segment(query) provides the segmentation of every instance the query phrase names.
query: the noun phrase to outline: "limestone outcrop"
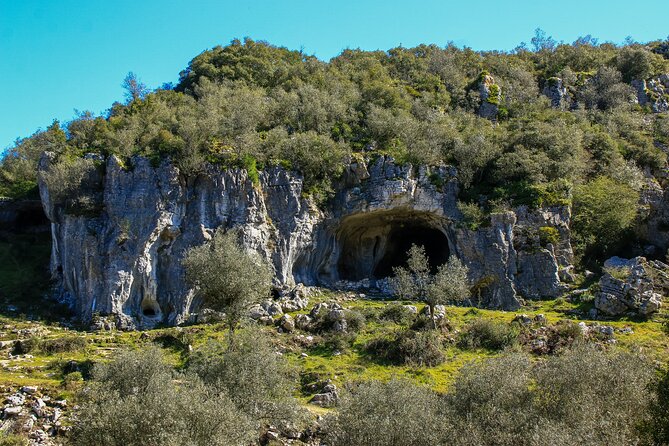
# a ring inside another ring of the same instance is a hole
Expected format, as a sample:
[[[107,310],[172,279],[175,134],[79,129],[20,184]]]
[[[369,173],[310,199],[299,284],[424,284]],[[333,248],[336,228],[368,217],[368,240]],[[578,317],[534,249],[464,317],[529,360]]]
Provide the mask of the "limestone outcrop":
[[[131,160],[131,169],[113,155],[106,160],[100,186],[102,192],[97,213],[72,213],[53,199],[44,181],[39,187],[45,211],[51,223],[52,243],[51,269],[62,297],[70,303],[84,322],[98,315],[114,315],[120,328],[147,328],[163,322],[172,325],[184,322],[200,310],[201,303],[185,283],[181,260],[187,248],[206,242],[216,228],[239,228],[244,245],[266,257],[274,269],[276,289],[290,290],[300,283],[325,287],[363,289],[370,294],[385,294],[392,267],[401,265],[412,242],[426,246],[429,259],[435,266],[454,254],[469,266],[476,304],[487,307],[516,309],[523,298],[554,297],[565,289],[563,270],[569,270],[572,257],[568,227],[570,215],[568,208],[531,210],[523,208],[491,216],[489,223],[474,231],[463,224],[457,205],[458,183],[456,170],[448,166],[435,167],[400,165],[384,155],[370,162],[352,162],[335,188],[335,197],[319,207],[303,195],[301,176],[277,167],[261,172],[256,185],[242,168],[224,170],[211,166],[197,177],[185,178],[174,165],[165,162],[156,167],[140,156]],[[539,236],[541,227],[554,227],[555,238],[548,243]],[[48,170],[52,159],[47,153],[40,163],[40,170]]]
[[[669,73],[665,73],[656,78],[645,80],[634,80],[630,83],[636,92],[637,98],[637,102],[642,106],[648,105],[654,113],[669,112]]]
[[[648,316],[658,311],[661,305],[662,297],[658,290],[665,290],[669,280],[669,266],[659,261],[648,261],[642,257],[637,257],[628,260],[617,257],[612,257],[605,262],[604,273],[599,282],[599,290],[595,297],[595,308],[600,312],[608,316],[618,316],[628,313],[641,316]]]
[[[542,94],[550,99],[552,107],[563,109],[569,108],[570,104],[570,100],[568,92],[561,78],[553,77],[547,80],[542,91]]]
[[[481,102],[479,108],[478,113],[481,117],[492,120],[496,119],[499,112],[499,108],[502,98],[502,94],[501,89],[490,74],[482,73],[479,84],[479,93]]]

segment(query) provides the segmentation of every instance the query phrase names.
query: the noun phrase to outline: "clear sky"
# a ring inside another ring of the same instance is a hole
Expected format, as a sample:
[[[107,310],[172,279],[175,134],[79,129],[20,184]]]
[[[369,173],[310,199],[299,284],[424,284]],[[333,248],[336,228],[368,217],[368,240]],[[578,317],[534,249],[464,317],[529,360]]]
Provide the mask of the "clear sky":
[[[433,0],[296,0],[292,1],[268,0],[242,1],[214,0],[0,0],[0,150],[7,148],[18,137],[26,136],[58,119],[65,123],[74,116],[74,109],[101,113],[123,96],[121,81],[129,71],[135,72],[150,88],[177,81],[179,73],[194,56],[206,49],[245,36],[313,54],[326,61],[345,48],[386,49],[401,45],[408,47],[423,43],[446,45],[449,41],[476,49],[513,49],[522,41],[529,42],[535,28],[540,27],[559,41],[571,42],[578,36],[590,34],[602,41],[622,42],[628,35],[641,42],[667,37],[669,33],[669,0],[645,0],[636,4],[627,0],[495,1]]]

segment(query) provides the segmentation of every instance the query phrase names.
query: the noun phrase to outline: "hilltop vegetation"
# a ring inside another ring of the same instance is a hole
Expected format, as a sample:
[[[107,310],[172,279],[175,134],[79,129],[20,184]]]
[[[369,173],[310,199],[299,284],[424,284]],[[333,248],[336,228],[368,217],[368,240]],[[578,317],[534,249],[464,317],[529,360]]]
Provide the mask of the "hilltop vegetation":
[[[540,32],[532,40],[533,49],[522,46],[511,52],[481,52],[449,46],[425,45],[381,51],[346,50],[327,63],[299,52],[248,39],[205,51],[191,61],[176,86],[167,85],[150,93],[133,75],[126,79],[127,102],[113,104],[103,117],[86,112],[63,127],[58,122],[16,143],[0,165],[0,195],[19,197],[36,196],[36,163],[43,150],[57,153],[61,163],[79,173],[59,181],[66,190],[83,185],[82,166],[73,161],[85,153],[116,154],[131,167],[133,155],[144,155],[158,163],[171,158],[186,176],[200,173],[204,163],[245,167],[254,179],[258,169],[277,164],[303,172],[307,191],[319,200],[326,199],[348,159],[390,154],[401,162],[435,165],[442,163],[455,164],[462,187],[461,198],[470,215],[525,203],[534,206],[569,203],[574,186],[609,183],[617,193],[631,197],[642,186],[643,172],[664,168],[669,134],[667,114],[654,114],[636,103],[630,80],[651,78],[669,70],[667,41],[618,46],[583,37],[572,44],[558,44]],[[482,100],[478,83],[489,74],[494,77],[493,94],[483,101],[494,102],[499,111],[492,121],[476,115]],[[559,78],[572,99],[571,107],[552,107],[550,99],[539,93]],[[598,236],[577,238],[582,252],[592,247]]]

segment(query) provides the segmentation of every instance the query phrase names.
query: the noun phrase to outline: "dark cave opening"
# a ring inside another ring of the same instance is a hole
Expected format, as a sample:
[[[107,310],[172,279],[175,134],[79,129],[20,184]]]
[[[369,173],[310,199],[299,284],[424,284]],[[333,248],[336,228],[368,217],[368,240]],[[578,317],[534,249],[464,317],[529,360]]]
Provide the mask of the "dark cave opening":
[[[414,244],[424,247],[431,267],[433,271],[447,261],[450,253],[448,239],[443,230],[443,223],[426,213],[406,212],[392,212],[375,215],[360,215],[352,217],[342,222],[339,233],[339,256],[337,260],[337,270],[340,279],[355,281],[366,279],[380,279],[392,276],[394,267],[406,266],[408,249]]]
[[[151,318],[156,316],[156,312],[154,308],[144,308],[142,311],[143,315]]]
[[[407,253],[412,245],[424,246],[427,258],[433,273],[436,271],[439,266],[447,262],[449,254],[448,241],[445,235],[439,230],[434,228],[411,224],[409,225],[401,225],[392,229],[389,233],[383,257],[379,260],[374,269],[373,274],[374,278],[381,278],[393,276],[393,268],[407,265]]]

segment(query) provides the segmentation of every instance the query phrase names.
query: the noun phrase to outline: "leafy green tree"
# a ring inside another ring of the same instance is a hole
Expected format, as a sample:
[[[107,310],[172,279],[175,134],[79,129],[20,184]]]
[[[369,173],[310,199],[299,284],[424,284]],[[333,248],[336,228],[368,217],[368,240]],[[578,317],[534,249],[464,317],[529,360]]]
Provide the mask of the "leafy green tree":
[[[621,49],[616,58],[616,64],[618,69],[622,74],[623,80],[628,83],[634,80],[644,80],[662,72],[667,68],[667,63],[661,55],[652,52],[642,47],[636,46],[626,47]]]
[[[639,193],[628,185],[604,176],[600,176],[589,182],[575,188],[573,197],[572,236],[575,247],[580,254],[592,257],[608,253],[621,242],[626,230],[631,227],[636,217]]]
[[[436,328],[435,311],[435,306],[444,304],[460,302],[467,299],[470,293],[467,280],[468,269],[461,261],[452,255],[445,264],[438,266],[436,274],[432,274],[430,265],[423,246],[412,245],[407,254],[407,267],[397,267],[393,268],[394,277],[392,281],[396,293],[403,299],[414,299],[422,301],[428,305],[433,323],[433,328]]]
[[[45,130],[36,132],[32,136],[17,140],[12,148],[8,150],[0,160],[0,196],[6,196],[12,198],[34,198],[38,197],[37,184],[37,166],[42,153],[46,151],[60,153],[67,149],[67,136],[57,120]]]
[[[238,241],[238,234],[234,231],[226,232],[222,229],[218,229],[210,240],[202,245],[190,248],[186,253],[183,262],[187,282],[194,286],[198,295],[202,297],[205,306],[225,313],[230,335],[230,344],[232,344],[234,331],[246,314],[250,305],[269,295],[272,277],[270,268],[259,256],[247,252]]]

